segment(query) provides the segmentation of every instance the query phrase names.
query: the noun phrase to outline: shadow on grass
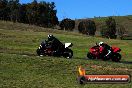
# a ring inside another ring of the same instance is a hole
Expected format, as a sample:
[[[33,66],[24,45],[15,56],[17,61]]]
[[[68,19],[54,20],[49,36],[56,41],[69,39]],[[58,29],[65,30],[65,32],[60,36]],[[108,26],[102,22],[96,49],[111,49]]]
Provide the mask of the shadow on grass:
[[[82,58],[78,57],[74,57],[73,59],[84,60],[91,60],[98,61],[102,61],[104,60],[98,59],[89,59],[86,57]],[[109,61],[104,61],[105,62],[109,62],[118,63],[127,64],[131,64],[132,66],[132,61],[125,61],[115,62],[108,60]]]
[[[128,39],[121,39],[124,40],[132,40],[132,38]]]
[[[127,64],[131,64],[132,66],[132,61],[120,61],[120,63]]]
[[[122,40],[132,40],[132,35],[122,38]]]
[[[87,61],[85,60],[90,61],[104,61],[100,59],[90,59],[86,57],[73,57],[73,59],[79,60],[83,60]]]
[[[86,57],[73,57],[73,59],[84,60],[91,60]]]
[[[74,57],[71,59],[84,60],[89,60],[100,61],[102,59],[97,60],[99,59],[89,59],[86,57],[82,58],[84,57]],[[39,56],[36,54],[32,54],[22,53],[17,55],[30,56]],[[121,61],[119,62],[115,62],[118,63],[127,64],[131,64],[132,66],[132,61]],[[10,54],[18,54],[16,53],[7,53]],[[2,52],[0,52],[0,53],[4,53]]]

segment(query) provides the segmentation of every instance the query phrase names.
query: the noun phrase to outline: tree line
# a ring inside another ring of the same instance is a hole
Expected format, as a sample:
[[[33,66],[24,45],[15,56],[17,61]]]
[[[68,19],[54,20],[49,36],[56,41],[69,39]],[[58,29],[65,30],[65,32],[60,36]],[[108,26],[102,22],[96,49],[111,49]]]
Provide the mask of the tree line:
[[[63,30],[73,31],[73,30],[75,27],[75,20],[71,20],[70,18],[66,18],[59,22],[58,19],[57,15],[56,17],[57,11],[55,8],[56,7],[54,2],[44,2],[46,1],[37,2],[37,0],[33,0],[33,2],[25,4],[21,4],[20,5],[19,0],[0,0],[0,20],[16,22],[29,24],[34,25],[45,27],[54,27],[55,25],[59,25],[62,31]],[[125,28],[123,26],[116,23],[115,19],[114,19],[111,17],[109,17],[109,18],[105,20],[105,25],[102,26],[100,32],[102,37],[109,38],[116,38],[116,33],[118,32],[119,35],[122,39],[122,37],[125,32]],[[81,21],[78,25],[78,29],[79,33],[85,34],[87,35],[94,36],[96,32],[96,23],[92,20],[84,20],[86,21]]]
[[[116,19],[111,18],[113,17],[107,17],[109,18],[105,20],[105,24],[101,26],[101,28],[100,33],[103,38],[104,38],[116,39],[117,37],[117,32],[118,34],[118,35],[122,40],[123,36],[123,35],[126,31],[124,27],[122,26],[124,25],[117,24],[115,20]],[[90,36],[94,36],[96,32],[97,29],[96,24],[93,20],[84,20],[80,22],[79,21],[78,28],[79,33],[85,34]],[[60,24],[61,30],[68,30],[72,31],[75,27],[75,21],[67,18],[65,19],[63,19]]]
[[[57,10],[55,10],[55,3],[53,2],[49,3],[49,2],[42,1],[38,3],[37,0],[34,0],[33,2],[25,4],[21,4],[20,5],[19,0],[0,0],[0,20],[10,21],[15,22],[25,23],[29,24],[36,25],[44,27],[51,27],[55,25],[58,25],[59,23],[57,16],[56,17]]]

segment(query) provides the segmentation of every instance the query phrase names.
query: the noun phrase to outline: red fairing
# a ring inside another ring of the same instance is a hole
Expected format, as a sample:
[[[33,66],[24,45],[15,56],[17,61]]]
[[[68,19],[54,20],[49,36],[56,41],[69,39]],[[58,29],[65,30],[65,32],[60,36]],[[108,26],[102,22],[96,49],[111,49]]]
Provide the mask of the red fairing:
[[[91,53],[96,50],[92,48],[90,48],[90,51]]]
[[[103,47],[99,47],[100,53],[102,52],[104,48]]]
[[[121,49],[117,47],[112,47],[112,49],[114,53],[122,51],[121,50]]]
[[[90,48],[90,52],[96,56],[100,55],[99,54],[99,50],[100,51],[98,46],[93,46],[95,47]]]

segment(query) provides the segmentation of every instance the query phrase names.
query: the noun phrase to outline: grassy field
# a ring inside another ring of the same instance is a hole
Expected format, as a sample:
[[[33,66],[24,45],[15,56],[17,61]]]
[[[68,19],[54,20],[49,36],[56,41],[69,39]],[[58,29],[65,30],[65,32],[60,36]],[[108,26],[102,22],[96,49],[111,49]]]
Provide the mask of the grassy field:
[[[128,74],[132,75],[132,40],[119,40],[107,39],[92,37],[87,37],[87,36],[72,32],[67,32],[55,30],[50,30],[39,27],[26,25],[24,24],[20,24],[8,22],[0,22],[0,88],[14,88],[12,87],[21,88],[103,88],[131,88],[132,86],[132,82],[127,84],[94,84],[80,85],[78,84],[76,79],[78,74],[78,66],[81,65],[87,70],[86,73],[89,74]],[[63,43],[68,42],[72,42],[74,46],[70,49],[72,49],[74,53],[74,57],[71,59],[66,59],[62,57],[59,58],[55,57],[38,57],[36,54],[36,50],[39,46],[40,42],[47,38],[47,34],[52,34],[62,41]],[[116,63],[111,61],[91,60],[87,60],[86,57],[89,48],[93,46],[96,42],[100,42],[98,41],[103,41],[111,45],[120,47],[122,50],[121,55],[122,53],[122,59],[120,63]]]

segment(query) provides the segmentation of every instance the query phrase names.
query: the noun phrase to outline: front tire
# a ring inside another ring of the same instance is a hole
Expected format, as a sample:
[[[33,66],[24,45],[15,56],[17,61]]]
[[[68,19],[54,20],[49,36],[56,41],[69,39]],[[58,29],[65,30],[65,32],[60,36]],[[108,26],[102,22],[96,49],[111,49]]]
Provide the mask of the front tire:
[[[117,62],[119,62],[121,59],[121,55],[118,53],[114,53],[112,56],[112,61]]]
[[[93,54],[89,52],[87,55],[88,59],[96,59],[96,58]]]
[[[38,48],[36,51],[38,56],[43,56],[44,54],[44,52],[40,49]]]
[[[70,49],[66,49],[63,55],[63,57],[68,58],[66,59],[72,58],[73,54],[73,51]]]

